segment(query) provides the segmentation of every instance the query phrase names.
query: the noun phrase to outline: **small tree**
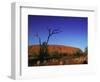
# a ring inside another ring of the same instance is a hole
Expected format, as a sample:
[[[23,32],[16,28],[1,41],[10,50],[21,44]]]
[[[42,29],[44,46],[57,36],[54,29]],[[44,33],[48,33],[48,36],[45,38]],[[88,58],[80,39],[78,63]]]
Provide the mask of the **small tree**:
[[[87,54],[88,52],[88,48],[86,46],[84,53]]]

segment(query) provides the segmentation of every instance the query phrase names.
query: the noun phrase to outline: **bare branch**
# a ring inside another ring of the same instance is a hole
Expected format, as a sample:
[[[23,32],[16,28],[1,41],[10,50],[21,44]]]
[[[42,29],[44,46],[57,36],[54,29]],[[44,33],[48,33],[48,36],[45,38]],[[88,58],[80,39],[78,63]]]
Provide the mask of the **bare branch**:
[[[52,32],[52,29],[50,28],[48,28],[49,36]]]
[[[52,29],[52,34],[57,34],[61,32],[63,32],[58,29],[54,29],[53,31]]]
[[[49,28],[48,30],[49,34],[47,39],[47,43],[48,45],[49,40],[52,35],[57,34],[61,32],[63,32],[58,29],[53,29]]]

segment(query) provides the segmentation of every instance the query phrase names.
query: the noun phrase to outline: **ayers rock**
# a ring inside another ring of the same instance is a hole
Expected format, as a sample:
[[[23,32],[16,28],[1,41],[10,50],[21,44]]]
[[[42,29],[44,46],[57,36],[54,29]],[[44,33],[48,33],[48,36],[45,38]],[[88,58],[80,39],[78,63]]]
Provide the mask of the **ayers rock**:
[[[50,54],[56,52],[62,54],[70,54],[70,55],[75,53],[79,51],[83,52],[82,51],[82,50],[78,48],[69,46],[59,45],[48,45],[48,51]],[[39,54],[39,50],[40,46],[38,45],[30,45],[32,46],[28,46],[28,55],[32,55],[32,53],[34,53],[38,55]]]

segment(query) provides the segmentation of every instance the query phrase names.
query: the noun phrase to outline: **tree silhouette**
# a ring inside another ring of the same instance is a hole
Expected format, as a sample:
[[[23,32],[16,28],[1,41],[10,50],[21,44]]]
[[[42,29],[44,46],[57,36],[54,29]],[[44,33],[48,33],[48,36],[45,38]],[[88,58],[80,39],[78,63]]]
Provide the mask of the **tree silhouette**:
[[[43,64],[44,60],[48,57],[49,53],[48,55],[48,44],[51,36],[52,36],[61,32],[63,32],[58,29],[56,29],[48,28],[48,33],[47,40],[42,42],[41,44],[41,39],[38,33],[34,36],[37,37],[39,41],[40,51],[39,52],[40,58],[39,56],[40,60],[40,63]]]

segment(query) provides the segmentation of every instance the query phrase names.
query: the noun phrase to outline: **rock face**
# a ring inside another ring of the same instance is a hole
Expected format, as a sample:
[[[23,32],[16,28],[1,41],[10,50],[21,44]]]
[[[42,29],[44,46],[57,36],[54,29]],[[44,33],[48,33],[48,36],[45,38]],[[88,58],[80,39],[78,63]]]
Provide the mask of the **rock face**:
[[[56,52],[60,54],[67,54],[71,55],[77,52],[77,51],[81,51],[82,53],[81,49],[73,47],[60,45],[50,45],[49,44],[48,49],[49,54]],[[40,47],[39,45],[31,45],[33,46],[29,46],[28,49],[28,55],[32,55],[32,53],[34,53],[38,55],[39,55],[39,51]]]

